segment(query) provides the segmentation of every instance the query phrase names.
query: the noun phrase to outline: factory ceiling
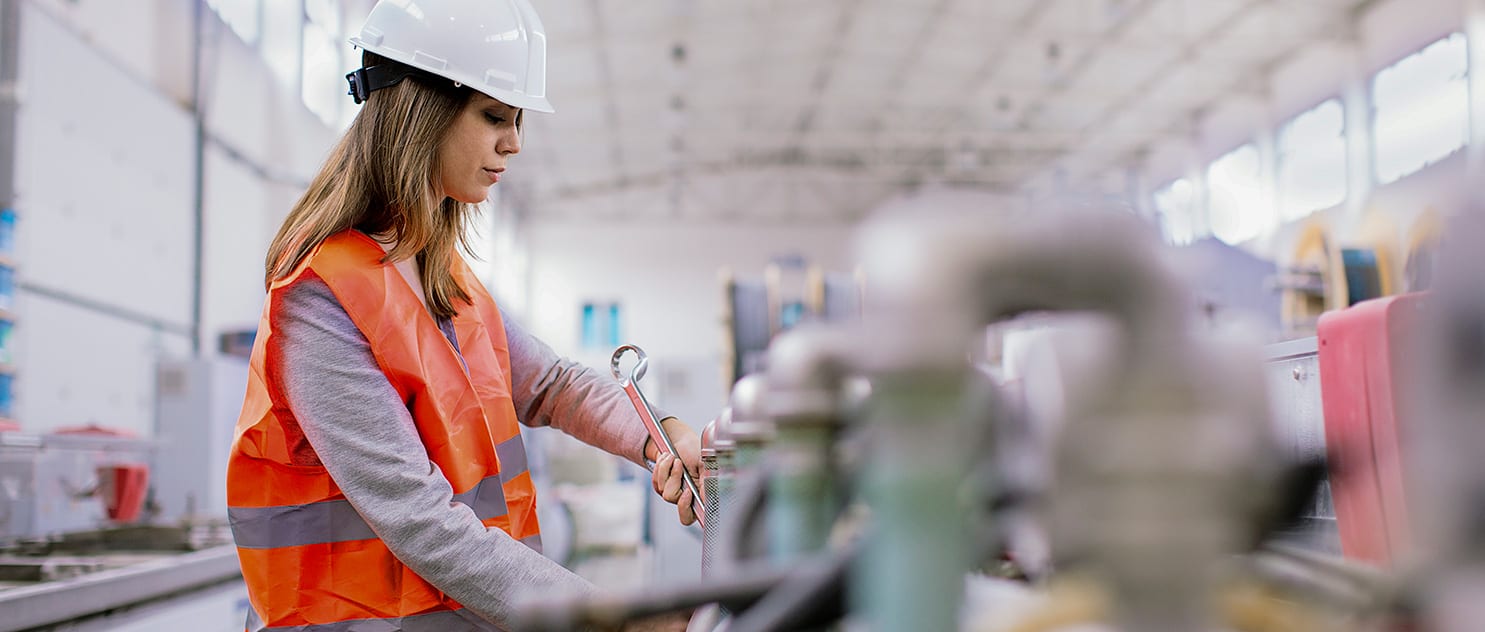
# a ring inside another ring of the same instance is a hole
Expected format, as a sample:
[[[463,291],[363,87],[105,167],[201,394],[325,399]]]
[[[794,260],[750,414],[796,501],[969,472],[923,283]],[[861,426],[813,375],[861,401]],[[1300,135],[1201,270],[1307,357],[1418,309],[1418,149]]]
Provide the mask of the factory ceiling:
[[[833,221],[853,219],[893,195],[929,184],[971,185],[1013,194],[1055,169],[1094,178],[1136,163],[1151,144],[1189,130],[1194,117],[1226,95],[1254,91],[1267,70],[1308,42],[1346,36],[1364,0],[648,0],[539,0],[550,42],[549,93],[559,113],[529,117],[522,171],[506,191],[537,216],[556,218],[784,219]]]

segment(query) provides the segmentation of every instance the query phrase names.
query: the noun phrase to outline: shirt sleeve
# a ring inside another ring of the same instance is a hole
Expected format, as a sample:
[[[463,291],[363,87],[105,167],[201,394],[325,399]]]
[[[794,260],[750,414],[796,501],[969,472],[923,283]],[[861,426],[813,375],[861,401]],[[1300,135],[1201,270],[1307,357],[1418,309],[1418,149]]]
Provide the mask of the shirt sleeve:
[[[603,375],[575,361],[561,357],[549,346],[531,334],[502,312],[509,349],[513,388],[513,398],[518,419],[528,426],[552,426],[580,440],[641,465],[645,465],[644,450],[648,434],[634,406],[618,382],[609,375]],[[653,412],[662,420],[671,415],[656,407]]]
[[[501,627],[509,628],[516,602],[527,594],[592,594],[596,589],[588,582],[499,530],[486,528],[466,505],[453,502],[451,485],[427,456],[408,410],[377,364],[367,342],[323,280],[307,276],[284,290],[271,315],[287,403],[319,459],[354,508],[400,561],[471,611]]]

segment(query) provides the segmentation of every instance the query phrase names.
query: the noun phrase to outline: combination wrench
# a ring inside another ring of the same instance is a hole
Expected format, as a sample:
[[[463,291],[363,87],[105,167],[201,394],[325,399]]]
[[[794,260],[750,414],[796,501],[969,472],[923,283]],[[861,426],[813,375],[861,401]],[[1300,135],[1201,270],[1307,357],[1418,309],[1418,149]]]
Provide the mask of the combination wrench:
[[[662,452],[679,456],[671,439],[656,417],[650,404],[638,387],[638,381],[645,375],[648,364],[648,355],[636,345],[623,345],[616,349],[611,358],[611,371],[614,378],[619,380],[623,389],[631,401],[645,426],[651,438]],[[692,507],[697,519],[698,525],[705,529],[706,514],[702,496],[698,487],[683,462],[682,473],[684,486],[693,494]],[[620,370],[620,362],[625,353],[632,351],[639,358],[637,363],[627,376]]]

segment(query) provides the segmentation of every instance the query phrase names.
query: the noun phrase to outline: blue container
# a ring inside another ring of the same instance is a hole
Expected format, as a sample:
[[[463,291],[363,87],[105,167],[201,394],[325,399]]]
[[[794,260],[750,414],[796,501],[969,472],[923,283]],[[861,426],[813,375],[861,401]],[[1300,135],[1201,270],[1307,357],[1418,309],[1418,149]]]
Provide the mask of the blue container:
[[[7,319],[0,319],[0,364],[11,364],[13,361],[13,342],[14,322]]]
[[[14,309],[15,299],[15,269],[7,265],[0,265],[0,310],[10,311]]]
[[[0,373],[0,418],[13,419],[14,415],[13,410],[13,390],[14,376],[8,373]]]
[[[15,237],[16,221],[17,215],[14,209],[5,208],[0,210],[0,256],[9,257],[14,257],[15,253]]]

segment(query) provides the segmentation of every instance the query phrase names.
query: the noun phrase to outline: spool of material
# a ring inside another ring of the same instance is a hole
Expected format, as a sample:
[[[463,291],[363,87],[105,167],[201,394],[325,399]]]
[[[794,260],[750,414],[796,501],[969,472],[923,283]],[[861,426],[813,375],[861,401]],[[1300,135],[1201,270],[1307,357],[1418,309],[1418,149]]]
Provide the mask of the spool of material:
[[[1396,293],[1399,285],[1396,281],[1393,249],[1387,245],[1395,233],[1385,219],[1375,218],[1365,223],[1355,239],[1343,243],[1332,236],[1328,226],[1319,217],[1306,225],[1295,245],[1287,265],[1283,266],[1277,285],[1281,293],[1281,322],[1288,336],[1308,335],[1314,333],[1321,314],[1346,308],[1364,301]]]
[[[1334,286],[1343,275],[1338,273],[1338,262],[1332,252],[1328,227],[1317,218],[1306,225],[1296,243],[1289,261],[1282,269],[1278,285],[1281,295],[1281,320],[1284,330],[1291,335],[1312,332],[1321,314],[1338,306],[1339,302],[1332,293]]]

